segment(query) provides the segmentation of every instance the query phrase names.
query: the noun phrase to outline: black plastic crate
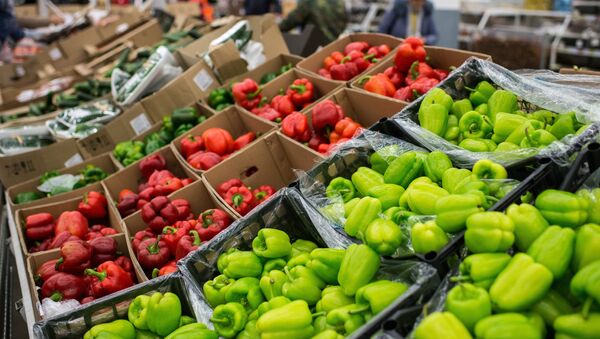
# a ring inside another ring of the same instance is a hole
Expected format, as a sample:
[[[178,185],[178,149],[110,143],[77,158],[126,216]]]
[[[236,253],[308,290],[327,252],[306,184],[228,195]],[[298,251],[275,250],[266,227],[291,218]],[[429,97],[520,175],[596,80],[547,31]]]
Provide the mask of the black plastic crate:
[[[562,190],[574,192],[596,171],[600,168],[600,143],[594,142],[585,147],[579,154],[571,166],[569,171],[565,176],[559,188]]]

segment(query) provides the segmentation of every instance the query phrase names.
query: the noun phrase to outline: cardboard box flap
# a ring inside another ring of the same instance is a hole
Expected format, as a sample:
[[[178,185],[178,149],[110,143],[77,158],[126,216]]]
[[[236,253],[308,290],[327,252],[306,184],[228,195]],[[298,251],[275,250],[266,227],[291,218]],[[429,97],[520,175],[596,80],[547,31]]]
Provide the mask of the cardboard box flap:
[[[237,48],[232,40],[228,40],[228,41],[214,48],[208,53],[213,63],[213,67],[218,75],[223,79],[227,79],[247,72],[248,70],[246,61],[242,59]]]

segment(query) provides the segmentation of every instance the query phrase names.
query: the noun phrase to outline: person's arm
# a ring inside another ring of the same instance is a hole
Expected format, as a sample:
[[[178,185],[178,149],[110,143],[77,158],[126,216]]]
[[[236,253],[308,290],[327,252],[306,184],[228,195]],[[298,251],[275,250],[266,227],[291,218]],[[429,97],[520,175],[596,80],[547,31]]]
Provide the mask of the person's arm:
[[[17,21],[20,26],[26,28],[33,28],[44,27],[48,26],[52,24],[60,24],[65,21],[60,17],[55,15],[53,15],[47,18],[39,17],[16,17]]]
[[[396,19],[396,14],[394,10],[394,6],[391,6],[386,12],[383,17],[379,27],[379,32],[382,33],[387,34],[391,34],[391,31],[393,26]]]
[[[279,25],[280,29],[285,32],[303,24],[304,24],[305,20],[308,16],[310,12],[310,5],[308,0],[299,0],[296,8],[291,12],[288,15]]]
[[[433,20],[433,16],[431,14],[429,17],[427,30],[428,34],[424,36],[425,42],[428,45],[434,45],[437,43],[438,39],[438,34],[437,29],[435,24],[435,20]]]

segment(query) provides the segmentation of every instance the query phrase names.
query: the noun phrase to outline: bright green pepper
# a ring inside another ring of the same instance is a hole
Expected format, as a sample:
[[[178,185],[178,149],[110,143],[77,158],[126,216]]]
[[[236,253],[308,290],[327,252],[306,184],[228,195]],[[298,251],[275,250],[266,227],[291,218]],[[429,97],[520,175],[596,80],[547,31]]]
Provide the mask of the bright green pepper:
[[[364,234],[365,231],[370,222],[375,219],[382,210],[380,201],[378,199],[370,197],[363,197],[356,205],[348,217],[344,225],[344,229],[349,236],[358,236]]]
[[[384,177],[378,172],[367,167],[360,167],[351,177],[352,182],[357,191],[362,195],[366,196],[369,190],[373,187],[380,185],[384,183]]]
[[[483,103],[481,104],[476,106],[474,110],[478,112],[483,115],[489,116],[489,107],[487,103]]]
[[[535,205],[544,217],[550,224],[557,225],[564,227],[577,227],[585,223],[588,217],[588,210],[589,204],[587,200],[578,196],[573,193],[569,192],[554,190],[550,189],[544,191],[536,197]]]
[[[572,264],[572,269],[576,272],[580,270],[584,267],[593,262],[600,260],[600,251],[597,250],[600,248],[600,225],[592,224],[586,224],[577,229],[575,241],[574,254]]]
[[[507,152],[515,150],[520,149],[519,145],[514,144],[509,142],[500,142],[502,143],[498,144],[495,150],[497,152]]]
[[[546,131],[542,129],[535,130],[530,132],[528,129],[525,132],[525,139],[521,140],[520,146],[525,148],[530,147],[543,147],[548,145],[557,140],[551,133]]]
[[[156,292],[149,298],[147,310],[147,325],[149,330],[161,336],[165,336],[174,331],[179,325],[182,312],[180,299],[175,294],[170,292],[163,293]]]
[[[224,88],[218,88],[210,92],[208,99],[207,97],[207,103],[208,103],[210,107],[215,108],[220,105],[227,104],[232,104],[233,102],[233,98],[231,93],[228,89]]]
[[[312,339],[342,339],[345,337],[332,329],[328,329],[324,331],[323,331],[312,337]]]
[[[196,323],[196,319],[193,318],[189,316],[182,315],[180,319],[179,327],[181,327],[189,324]]]
[[[568,112],[570,113],[560,114],[558,118],[553,125],[549,128],[549,132],[555,136],[559,140],[570,134],[575,134],[575,126],[577,122],[574,112]]]
[[[494,135],[498,138],[499,141],[505,141],[514,131],[517,127],[522,125],[527,122],[527,118],[508,112],[503,113],[498,113],[494,124],[493,131]]]
[[[523,123],[515,128],[512,132],[506,139],[505,141],[508,142],[515,144],[520,145],[522,141],[526,138],[527,133],[529,133],[529,131],[534,131],[535,129],[530,120],[528,120]]]
[[[413,212],[423,215],[431,215],[435,214],[436,201],[441,198],[449,195],[449,193],[444,189],[433,183],[419,182],[411,184],[405,193],[408,205]]]
[[[380,257],[375,251],[366,245],[362,244],[352,244],[347,249],[338,274],[338,282],[343,289],[345,294],[349,296],[354,295],[359,288],[367,284],[374,277],[380,266]]]
[[[523,253],[516,253],[506,267],[498,276],[490,288],[490,295],[494,308],[505,312],[512,311],[522,311],[528,309],[543,298],[551,286],[553,279],[552,273],[543,265],[534,262],[533,258]]]
[[[446,140],[451,142],[452,143],[457,143],[458,140],[460,135],[460,130],[458,126],[458,121],[456,121],[456,126],[454,123],[456,119],[452,114],[449,118],[448,127],[443,137]]]
[[[227,291],[231,286],[235,280],[228,277],[224,275],[220,275],[211,280],[207,281],[203,286],[204,295],[209,304],[214,308],[218,305],[225,303],[225,295]]]
[[[229,250],[219,256],[217,264],[219,272],[230,278],[234,278],[235,279],[245,277],[260,277],[263,270],[262,264],[258,256],[251,251]]]
[[[452,281],[470,281],[473,285],[487,289],[491,286],[495,279],[508,264],[511,259],[510,255],[503,253],[481,253],[479,254],[472,254],[465,258],[459,267],[460,276],[451,278]]]
[[[464,236],[466,245],[469,250],[474,253],[493,252],[503,252],[509,249],[512,245],[514,241],[514,225],[511,219],[501,212],[481,212],[469,216],[466,222],[466,231]]]
[[[305,300],[309,305],[313,305],[317,303],[321,296],[321,291],[325,286],[325,282],[318,277],[313,271],[303,266],[296,266],[290,270],[286,267],[284,270],[288,278],[288,280],[283,284],[282,289],[283,296],[284,296],[292,300]]]
[[[256,323],[256,328],[259,333],[261,338],[267,339],[272,338],[296,338],[298,339],[311,338],[314,333],[314,329],[312,325],[312,315],[308,305],[304,300],[296,300],[285,305],[271,310],[260,317]]]
[[[270,73],[266,73],[261,77],[260,82],[261,85],[265,84],[275,79],[278,75],[278,73],[276,72],[268,72]]]
[[[492,131],[492,127],[486,120],[489,118],[483,116],[479,113],[475,111],[469,111],[463,115],[459,121],[459,129],[462,134],[464,138],[484,138],[488,136]]]
[[[307,268],[311,270],[321,279],[328,284],[336,284],[338,273],[346,251],[342,249],[326,248],[316,248],[310,254],[310,260],[306,265]]]
[[[337,177],[332,180],[329,184],[326,189],[326,195],[331,198],[339,195],[345,203],[354,198],[355,194],[355,190],[354,186],[351,181],[342,177]]]
[[[371,154],[369,160],[372,169],[376,171],[381,174],[384,174],[387,168],[392,161],[396,159],[401,150],[399,145],[393,144],[384,147]]]
[[[239,333],[236,337],[236,339],[260,339],[260,336],[256,328],[256,320],[248,320],[245,326],[243,331]]]
[[[470,100],[468,99],[464,99],[455,101],[454,102],[451,109],[451,113],[460,119],[464,114],[470,111],[473,111],[473,106]]]
[[[289,259],[286,265],[290,269],[297,266],[306,266],[307,264],[310,260],[310,253],[306,252],[303,252]]]
[[[313,325],[315,333],[318,333],[323,332],[329,330],[333,330],[333,326],[328,325],[327,323],[326,316],[324,315],[319,315],[314,318]],[[319,313],[322,311],[316,311]]]
[[[174,133],[174,137],[178,137],[184,134],[188,131],[192,129],[195,125],[195,123],[193,124],[183,124],[178,126]]]
[[[522,251],[526,251],[536,238],[542,234],[547,229],[549,225],[538,209],[531,205],[523,203],[519,205],[513,204],[506,209],[506,214],[513,222],[515,226],[515,244],[518,249]]]
[[[475,327],[475,333],[477,338],[485,339],[500,338],[512,338],[535,339],[542,339],[543,335],[541,330],[538,326],[535,321],[522,314],[516,313],[503,313],[489,316],[478,322]]]
[[[358,289],[355,296],[356,304],[363,305],[365,304],[369,305],[371,313],[375,315],[382,311],[408,290],[408,286],[402,283],[386,280],[379,280],[368,284]]]
[[[385,256],[393,255],[403,242],[403,235],[399,226],[392,221],[378,218],[369,223],[367,227],[364,239],[365,243],[379,254]]]
[[[268,228],[259,229],[257,236],[252,240],[252,247],[254,254],[260,257],[267,258],[279,258],[288,256],[292,250],[292,246],[289,237],[287,233],[278,229]]]
[[[287,275],[283,271],[279,270],[271,270],[265,275],[261,278],[259,282],[259,286],[263,294],[268,301],[276,297],[283,295],[282,290],[283,284],[288,281]]]
[[[589,264],[578,271],[572,279],[570,285],[570,291],[574,296],[584,303],[583,305],[582,314],[586,318],[594,301],[600,304],[600,261],[596,261]]]
[[[358,203],[361,199],[357,197],[358,198],[354,198],[344,204],[344,217],[347,218],[348,218],[353,209],[355,208]]]
[[[460,284],[452,288],[448,293],[445,304],[446,310],[452,313],[472,332],[476,323],[480,320],[490,315],[492,311],[491,302],[488,294],[486,290],[471,284],[466,283],[464,284]]]
[[[545,124],[546,125],[553,125],[555,121],[558,117],[559,115],[550,111],[546,110],[539,110],[532,113],[531,112],[531,117]]]
[[[401,186],[406,189],[410,183],[416,178],[422,175],[424,164],[424,157],[414,151],[410,151],[400,155],[400,156],[390,163],[384,174],[383,178],[386,183],[396,184]]]
[[[451,161],[447,155],[442,152],[438,151],[433,151],[428,153],[425,159],[423,164],[424,174],[428,177],[434,182],[441,184],[442,180],[443,173],[447,170],[453,167]]]
[[[225,294],[225,301],[229,303],[234,302],[239,303],[247,309],[252,310],[256,309],[264,300],[262,292],[261,291],[259,279],[252,277],[244,277],[233,282]]]
[[[109,338],[136,339],[136,332],[134,327],[129,321],[120,319],[107,323],[99,324],[94,326],[84,334],[83,339],[105,338]]]
[[[135,339],[161,339],[161,337],[149,331],[136,329],[136,334]],[[109,339],[111,338],[107,338],[105,339]],[[121,337],[116,337],[119,338]]]
[[[449,241],[449,239],[445,232],[438,226],[434,220],[431,220],[424,223],[418,223],[412,226],[410,231],[413,250],[417,253],[424,254],[432,252],[436,252],[443,248]]]
[[[469,96],[469,100],[476,106],[487,103],[492,95],[496,90],[494,86],[487,81],[480,81],[474,89],[464,87],[471,92]]]
[[[215,329],[220,336],[227,338],[233,338],[236,334],[244,329],[248,317],[245,309],[242,304],[234,302],[230,302],[226,304],[217,306],[214,311],[210,320],[213,322]]]
[[[443,106],[449,112],[452,108],[454,102],[451,96],[446,93],[445,91],[440,88],[433,88],[428,92],[423,100],[419,109],[419,120],[421,120],[421,109],[427,108],[433,104],[439,104]]]
[[[173,128],[176,130],[183,125],[192,125],[192,126],[196,125],[199,116],[197,110],[193,107],[186,107],[184,108],[179,108],[174,110],[171,116],[171,120],[173,124]]]
[[[419,122],[421,126],[425,129],[430,131],[435,134],[439,136],[444,136],[447,128],[449,115],[446,107],[440,104],[432,104],[424,108],[422,106],[419,110]]]
[[[138,329],[144,330],[148,329],[147,320],[148,304],[150,297],[146,295],[139,295],[133,300],[129,306],[128,311],[128,320]]]
[[[31,192],[33,191],[29,192],[26,192],[18,193],[13,200],[16,204],[26,203],[40,199],[44,197],[41,193],[37,192]]]
[[[557,318],[556,319],[553,325],[554,329],[556,332],[556,338],[563,339],[591,339],[600,337],[600,313],[592,313],[585,317],[578,313],[576,314],[564,315]]]
[[[451,194],[453,194],[463,185],[468,182],[472,181],[472,173],[469,169],[464,169],[450,168],[443,173],[442,178],[442,187]]]
[[[339,286],[330,286],[322,290],[321,298],[316,305],[316,312],[325,312],[327,313],[337,308],[344,306],[349,305],[354,303],[354,299],[351,297],[345,295],[342,288]]]
[[[367,194],[369,196],[375,198],[379,200],[381,204],[382,210],[386,210],[391,207],[398,206],[399,199],[405,191],[403,187],[399,185],[391,184],[381,184],[370,189]]]
[[[283,258],[277,258],[275,259],[270,259],[264,262],[262,276],[263,276],[267,275],[269,271],[276,270],[283,270],[283,268],[287,265],[287,261]]]
[[[483,140],[485,139],[476,139],[468,138],[463,140],[457,145],[460,147],[472,152],[487,152],[491,151],[489,148],[488,144]]]
[[[506,169],[501,165],[494,162],[490,160],[485,159],[481,159],[476,162],[473,167],[473,174],[479,179],[506,179],[508,175]]]
[[[399,207],[393,207],[383,212],[385,213],[384,214],[384,219],[390,220],[394,222],[395,224],[400,225],[408,221],[409,217],[417,215],[415,213]]]
[[[311,241],[306,240],[302,239],[298,239],[292,243],[292,248],[291,257],[293,257],[304,253],[308,253],[308,254],[318,247],[318,245]]]
[[[181,327],[164,338],[167,339],[190,339],[194,338],[203,339],[218,339],[217,332],[207,329],[206,325],[199,323],[193,323]]]
[[[489,98],[487,103],[489,107],[489,117],[493,123],[495,123],[497,114],[502,112],[505,113],[511,113],[518,109],[518,99],[515,94],[505,90],[496,90]]]
[[[465,228],[467,218],[473,214],[485,211],[482,207],[483,203],[480,196],[472,194],[452,194],[439,198],[435,204],[436,224],[447,233],[455,233]]]
[[[574,250],[575,231],[568,228],[562,228],[558,226],[550,226],[540,235],[536,239],[527,250],[527,254],[533,258],[538,263],[542,264],[552,272],[554,279],[560,279],[566,273],[572,258]]]
[[[542,300],[541,300],[532,307],[532,311],[540,315],[548,326],[552,326],[556,318],[563,315],[574,313],[573,309],[569,302],[557,292],[551,289]]]
[[[414,339],[437,339],[441,338],[450,339],[471,339],[472,337],[467,329],[459,319],[450,312],[434,312],[423,319],[414,331],[413,336]]]
[[[268,301],[263,302],[257,309],[256,311],[257,311],[258,318],[269,311],[276,308],[281,307],[290,303],[292,301],[291,300],[283,296],[277,296],[279,297],[275,297]]]
[[[366,321],[364,313],[369,309],[369,305],[364,305],[350,304],[330,311],[326,316],[327,324],[334,327],[338,333],[348,336],[349,335],[361,327]]]
[[[592,190],[585,189],[581,189],[576,192],[577,195],[587,200],[588,202],[588,217],[586,222],[589,223],[600,224],[600,213],[597,213],[597,211],[600,211],[600,188],[596,188]]]

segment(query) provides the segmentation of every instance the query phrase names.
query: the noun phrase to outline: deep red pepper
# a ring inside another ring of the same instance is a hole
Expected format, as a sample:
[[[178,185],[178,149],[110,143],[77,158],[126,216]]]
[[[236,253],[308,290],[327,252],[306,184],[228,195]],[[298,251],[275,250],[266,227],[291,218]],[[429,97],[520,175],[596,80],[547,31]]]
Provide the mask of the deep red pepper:
[[[328,99],[316,103],[311,112],[312,125],[313,129],[319,133],[327,133],[334,128],[337,123],[345,117],[344,113],[341,107],[333,102],[332,100]]]
[[[301,78],[295,80],[288,88],[286,93],[290,98],[292,102],[297,106],[295,107],[301,107],[306,104],[312,102],[314,98],[314,86],[311,81],[305,78]]]
[[[347,55],[351,52],[354,51],[358,51],[363,52],[370,48],[370,44],[364,41],[356,41],[350,43],[345,46],[344,50],[344,54]]]
[[[383,45],[373,46],[368,49],[366,53],[369,54],[373,54],[376,58],[380,59],[385,56],[391,52],[391,48],[386,44],[381,44]]]
[[[317,73],[323,77],[327,78],[328,79],[332,79],[331,73],[330,73],[329,69],[324,68],[320,68]]]
[[[236,151],[240,150],[244,147],[252,142],[256,139],[256,133],[251,131],[242,135],[235,139],[234,143],[233,144],[233,150]]]
[[[371,62],[374,57],[375,56],[371,54],[367,55],[359,51],[351,51],[344,59],[344,63],[353,63],[355,64],[357,68],[359,73],[365,70],[370,66],[372,62]]]
[[[259,105],[262,99],[261,90],[257,82],[252,79],[248,78],[240,82],[233,84],[232,88],[232,92],[235,102],[239,105],[248,110],[251,110]]]
[[[252,191],[256,201],[256,204],[259,204],[263,202],[275,193],[275,189],[272,186],[268,185],[262,185]]]
[[[233,149],[233,138],[230,133],[226,130],[221,128],[210,128],[205,131],[202,134],[203,141],[207,152],[213,152],[219,155],[225,155],[231,153]]]
[[[211,226],[216,226],[220,228],[220,229],[217,233],[231,224],[232,221],[229,215],[224,211],[220,209],[208,209],[200,214],[197,225],[196,226],[196,230],[200,226],[205,229]],[[216,233],[210,236],[203,231],[199,231],[200,237],[204,240],[211,239]]]
[[[137,209],[138,205],[139,197],[138,195],[132,192],[132,194],[128,194],[123,196],[124,197],[119,197],[119,201],[117,205],[117,209],[122,217],[125,217],[129,215],[134,213]]]
[[[175,255],[177,261],[181,259],[191,252],[195,250],[199,247],[201,243],[201,239],[197,231],[192,230],[188,232],[188,234],[183,236],[178,243],[176,248]]]
[[[438,80],[434,78],[419,78],[419,79],[410,85],[410,88],[412,92],[413,90],[413,95],[417,94],[420,95],[418,96],[423,95],[438,84],[440,84]]]
[[[66,231],[65,231],[56,235],[52,240],[48,246],[48,249],[51,249],[60,248],[65,242],[75,240],[81,240],[81,239],[77,237]]]
[[[194,182],[194,179],[190,178],[185,178],[181,180],[181,184],[182,183],[184,187]]]
[[[52,276],[60,272],[56,270],[56,263],[59,259],[54,259],[45,262],[37,269],[34,278],[35,283],[39,285],[46,281]]]
[[[296,110],[296,107],[289,95],[277,95],[271,100],[270,107],[271,107],[278,112],[284,117],[290,114]]]
[[[148,187],[152,187],[157,185],[161,182],[165,181],[165,178],[174,178],[175,176],[171,171],[167,170],[159,170],[161,171],[156,171],[152,173],[148,179],[147,185]]]
[[[311,138],[308,142],[308,146],[312,149],[316,151],[319,147],[319,145],[324,144],[328,142],[326,138],[320,134],[314,132]]]
[[[171,177],[173,178],[165,178],[161,179],[157,185],[155,187],[157,196],[166,196],[184,187],[180,179],[176,177]]]
[[[146,187],[144,190],[140,191],[138,203],[137,201],[137,208],[139,209],[155,197],[159,195],[155,187],[151,186],[152,187]]]
[[[434,77],[440,81],[444,80],[447,77],[449,73],[448,71],[441,69],[434,69],[433,71],[435,75]]]
[[[311,131],[308,124],[308,120],[306,116],[298,112],[294,112],[284,118],[281,125],[281,129],[284,134],[289,137],[301,142],[306,142],[310,139],[311,135]]]
[[[352,62],[345,62],[347,63],[338,64],[331,67],[330,71],[332,79],[346,81],[350,80],[360,73],[356,64]]]
[[[181,140],[180,151],[184,158],[187,158],[188,156],[204,149],[204,144],[202,136],[195,136],[189,135]]]
[[[411,86],[406,86],[397,90],[394,95],[393,98],[404,101],[410,102],[415,99],[414,94],[410,87]]]
[[[176,206],[172,204],[168,198],[164,196],[160,196],[154,198],[140,210],[143,221],[156,233],[161,233],[164,227],[175,223],[180,217]]]
[[[147,180],[153,172],[163,170],[166,168],[167,163],[165,158],[160,154],[153,154],[148,156],[141,160],[138,164],[140,171]]]
[[[178,270],[177,265],[175,260],[172,260],[165,264],[162,268],[158,269],[159,268],[154,268],[152,272],[152,278],[155,278],[161,276],[170,274],[175,272]]]
[[[100,219],[106,217],[107,213],[107,206],[108,208],[107,200],[103,194],[95,191],[91,191],[85,194],[83,199],[78,205],[78,211],[82,213],[86,217],[90,219]]]
[[[170,202],[177,208],[177,209],[179,216],[179,220],[188,220],[192,218],[193,218],[193,214],[191,212],[191,207],[189,201],[185,199],[175,199]]]
[[[319,153],[326,154],[328,153],[332,145],[327,143],[323,144],[320,144],[317,150]]]
[[[424,42],[420,38],[414,37],[407,37],[404,41],[397,49],[396,54],[394,60],[395,66],[402,72],[408,72],[413,62],[417,61],[424,62],[426,58],[426,52],[424,48]]]
[[[118,197],[118,202],[121,202],[126,196],[131,195],[136,193],[129,189],[124,189],[120,191]]]
[[[98,266],[96,270],[90,269],[85,270],[85,274],[93,277],[91,289],[94,297],[97,298],[120,291],[133,285],[134,284],[129,273],[113,261],[107,261]]]
[[[221,156],[213,152],[198,151],[200,152],[195,153],[191,155],[186,159],[189,164],[194,168],[198,170],[207,170],[213,167],[222,161],[223,159]]]
[[[244,186],[243,182],[240,179],[236,178],[232,178],[218,185],[217,189],[217,193],[222,197],[224,197],[228,190],[232,187],[239,187]]]
[[[138,248],[139,251],[137,255],[137,258],[141,266],[146,270],[151,272],[155,268],[163,266],[169,259],[170,255],[169,250],[165,242],[161,240],[161,236],[159,236],[155,239],[153,238],[147,239],[141,242]]]
[[[54,233],[58,234],[64,231],[67,231],[72,234],[82,239],[88,231],[88,221],[82,213],[78,211],[64,211],[58,218],[54,229]]]
[[[154,238],[155,236],[154,232],[150,228],[146,228],[146,229],[136,232],[133,239],[132,240],[132,248],[137,255],[139,246],[144,240],[151,238]]]
[[[241,215],[245,215],[254,207],[255,201],[254,197],[251,191],[245,186],[239,187],[233,187],[229,189],[225,195],[225,201],[237,212]]]
[[[127,272],[128,272],[133,282],[137,281],[136,275],[135,274],[135,270],[132,261],[127,257],[123,255],[121,255],[114,260],[115,264],[119,265],[122,268]]]
[[[63,272],[74,274],[82,274],[86,269],[91,267],[92,250],[88,243],[81,240],[71,240],[73,241],[68,241],[63,244],[60,250],[61,255],[56,264],[56,269]]]
[[[389,66],[384,72],[384,73],[390,80],[396,89],[402,86],[404,82],[404,77],[401,72],[399,72],[395,66]]]
[[[280,123],[282,119],[282,114],[275,109],[269,106],[264,106],[266,107],[259,108],[256,112],[255,114],[260,117],[266,120],[272,121],[278,123]]]
[[[406,84],[410,86],[411,85],[418,80],[422,78],[436,78],[436,75],[433,69],[425,62],[421,62],[415,61],[412,65],[405,79]]]
[[[93,268],[106,261],[116,260],[117,254],[117,243],[115,239],[111,237],[102,237],[96,238],[88,242],[92,250],[92,255],[91,260]]]
[[[170,226],[166,226],[163,230],[163,235],[162,239],[165,243],[171,253],[175,253],[179,240],[184,236],[190,231],[189,227],[180,227],[178,228]]]
[[[33,253],[38,252],[45,251],[49,249],[49,244],[51,243],[52,239],[53,238],[48,238],[40,242],[36,242],[33,244],[35,245],[30,248],[29,247],[29,252]]]
[[[38,213],[26,217],[25,224],[25,231],[27,239],[32,240],[43,240],[51,237],[54,233],[54,217],[49,213]]]
[[[114,229],[109,227],[105,227],[101,229],[100,232],[103,236],[114,235],[114,234],[118,234],[117,230]]]
[[[42,298],[49,298],[56,302],[64,300],[73,299],[78,300],[86,294],[86,285],[83,279],[78,276],[66,273],[59,272],[48,278],[43,284],[41,290],[41,294]]]

